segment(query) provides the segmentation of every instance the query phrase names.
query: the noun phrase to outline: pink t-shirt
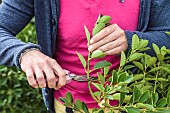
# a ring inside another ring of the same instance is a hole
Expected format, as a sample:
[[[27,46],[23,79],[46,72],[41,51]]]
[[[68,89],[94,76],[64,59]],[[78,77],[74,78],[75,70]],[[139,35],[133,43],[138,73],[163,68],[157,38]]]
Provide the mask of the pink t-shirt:
[[[58,28],[57,45],[56,55],[55,58],[62,68],[68,70],[73,73],[77,74],[84,75],[85,73],[84,69],[76,53],[76,51],[80,52],[85,58],[87,60],[88,53],[87,42],[87,41],[84,30],[84,26],[85,24],[91,33],[97,19],[99,15],[100,14],[104,15],[108,15],[112,17],[111,23],[115,23],[119,25],[123,30],[129,30],[133,31],[137,29],[139,10],[140,0],[125,0],[125,2],[120,4],[119,0],[64,0],[60,0],[60,16]],[[89,92],[87,82],[77,82],[73,81],[56,91],[54,91],[54,95],[57,100],[60,97],[64,97],[66,92],[71,92],[73,95],[74,99],[80,99],[80,100],[85,102],[89,108],[99,107],[98,106],[98,104],[94,101]],[[106,60],[112,63],[112,69],[114,69],[118,68],[120,60],[119,56],[114,55],[112,56],[107,56],[104,58],[96,60],[92,60],[91,63],[90,67],[92,68],[96,62],[103,60]],[[119,103],[116,101],[112,101],[111,104],[115,105]],[[96,72],[92,72],[91,75],[96,76]],[[93,87],[92,88],[93,90],[97,90]]]

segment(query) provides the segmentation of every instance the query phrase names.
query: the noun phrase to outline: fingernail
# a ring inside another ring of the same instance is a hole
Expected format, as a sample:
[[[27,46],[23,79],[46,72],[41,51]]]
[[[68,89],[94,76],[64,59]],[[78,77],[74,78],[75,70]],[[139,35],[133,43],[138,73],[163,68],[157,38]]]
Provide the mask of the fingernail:
[[[91,46],[93,45],[89,46],[88,50],[91,51],[93,51],[93,46]]]
[[[93,44],[94,42],[94,40],[92,38],[90,41],[90,44]]]

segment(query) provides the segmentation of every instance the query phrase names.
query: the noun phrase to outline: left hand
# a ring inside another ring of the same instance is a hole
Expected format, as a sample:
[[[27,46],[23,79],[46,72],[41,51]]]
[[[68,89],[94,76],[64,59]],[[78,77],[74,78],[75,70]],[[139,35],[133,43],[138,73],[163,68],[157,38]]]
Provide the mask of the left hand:
[[[122,30],[117,24],[113,24],[109,26],[100,31],[99,33],[92,37],[90,41],[90,45],[88,49],[90,52],[94,52],[93,51],[98,49],[99,50],[103,51],[106,55],[112,55],[119,54],[122,52],[120,51],[125,51],[127,49],[128,45],[127,39],[125,35],[124,30]]]

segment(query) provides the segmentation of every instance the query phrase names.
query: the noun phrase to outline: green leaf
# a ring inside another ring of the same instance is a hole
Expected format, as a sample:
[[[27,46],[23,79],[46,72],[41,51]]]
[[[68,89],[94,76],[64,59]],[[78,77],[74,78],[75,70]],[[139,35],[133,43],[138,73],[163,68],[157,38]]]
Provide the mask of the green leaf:
[[[159,100],[157,104],[157,108],[164,108],[162,107],[166,106],[167,102],[167,98],[163,98]]]
[[[146,108],[146,109],[151,110],[152,110],[153,112],[154,108],[153,106],[149,104],[145,104]]]
[[[118,91],[120,92],[123,93],[121,92],[125,93],[129,93],[129,90],[127,88],[123,87],[117,90]]]
[[[75,104],[79,110],[82,110],[82,102],[79,100],[77,98]]]
[[[136,53],[132,54],[129,58],[129,62],[130,61],[138,60],[143,57],[143,54],[141,53]]]
[[[163,78],[159,78],[156,80],[161,81],[165,81],[163,82],[168,81],[170,80],[168,80]]]
[[[121,66],[125,65],[126,61],[126,56],[123,50],[121,53],[121,54],[120,66]]]
[[[71,93],[69,92],[67,92],[66,95],[66,100],[71,103],[73,103],[73,98]]]
[[[101,50],[96,50],[91,54],[91,58],[102,58],[106,56]]]
[[[149,72],[154,72],[162,69],[162,67],[154,67],[156,68],[152,68]]]
[[[138,108],[130,107],[125,107],[126,111],[129,113],[140,113],[140,110]]]
[[[66,103],[66,99],[62,97],[58,98],[64,103]]]
[[[104,75],[105,77],[108,73],[110,69],[110,66],[106,67],[104,67]]]
[[[137,48],[139,45],[139,37],[135,34],[134,36],[133,34],[132,41],[132,51],[136,49],[137,49]]]
[[[126,73],[123,73],[119,75],[118,79],[118,83],[123,82],[126,80]]]
[[[139,62],[135,61],[131,62],[141,70],[143,71],[144,69],[143,65]]]
[[[157,54],[158,61],[160,61],[160,62],[164,60],[164,55],[161,54]]]
[[[84,57],[78,52],[76,52],[84,68],[86,68],[86,61]]]
[[[150,92],[148,90],[144,93],[143,93],[139,100],[139,102],[143,103],[147,101],[150,95]]]
[[[112,72],[112,82],[111,80],[112,85],[115,85],[118,81],[118,76],[116,71],[114,69]]]
[[[101,96],[101,92],[99,91],[93,93],[95,97],[97,97],[99,100]]]
[[[124,82],[128,83],[132,82],[133,78],[133,75],[128,75],[130,76],[127,76],[125,81]]]
[[[109,62],[107,61],[102,61],[97,63],[96,63],[94,67],[94,70],[99,69],[113,65]]]
[[[103,86],[105,82],[105,80],[104,76],[100,73],[98,73],[98,80]]]
[[[159,47],[155,44],[153,42],[152,46],[154,50],[155,53],[157,54],[161,54],[160,51]]]
[[[83,101],[82,104],[82,108],[85,113],[89,113],[89,111],[85,103]]]
[[[138,50],[142,49],[148,45],[148,40],[140,40],[138,48]]]
[[[98,33],[104,28],[105,28],[105,24],[103,23],[100,23],[96,24],[92,32],[93,36],[94,36]]]
[[[153,91],[151,94],[151,99],[153,106],[157,107],[156,106],[156,104],[159,98],[159,96],[157,92],[154,93]]]
[[[128,70],[135,67],[134,65],[126,65],[124,68],[124,70]]]
[[[135,81],[139,80],[143,78],[144,78],[144,74],[135,74],[133,78],[132,82]]]
[[[111,18],[110,16],[103,16],[99,19],[98,23],[102,23],[106,24],[110,22]]]
[[[133,95],[134,99],[134,102],[138,101],[141,95],[141,91],[135,86],[134,87],[133,93],[134,97]]]
[[[167,102],[169,108],[170,106],[170,89],[167,94]]]
[[[90,41],[90,35],[89,31],[85,25],[84,26],[84,27],[87,39],[88,43],[89,45],[90,43],[89,44]]]
[[[166,53],[166,47],[164,46],[162,47],[161,48],[161,54],[164,56]]]
[[[121,104],[122,104],[125,98],[126,94],[122,92],[120,94],[120,102],[119,100],[121,106]]]
[[[120,98],[120,93],[116,93],[112,95],[114,101],[115,100],[119,100]]]
[[[170,32],[164,32],[169,35],[170,35]]]
[[[170,69],[169,69],[165,67],[161,68],[170,74]]]
[[[92,83],[92,85],[93,85],[99,90],[103,92],[105,89],[103,85],[98,83]]]
[[[146,62],[147,66],[149,67],[155,64],[157,60],[157,58],[155,57],[150,57],[148,62]]]

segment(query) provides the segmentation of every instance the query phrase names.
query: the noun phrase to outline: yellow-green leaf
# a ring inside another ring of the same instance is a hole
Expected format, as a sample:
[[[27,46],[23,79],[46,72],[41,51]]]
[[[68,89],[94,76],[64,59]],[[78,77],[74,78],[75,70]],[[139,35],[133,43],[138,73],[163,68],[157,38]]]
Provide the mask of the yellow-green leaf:
[[[156,54],[161,54],[160,51],[159,47],[155,44],[153,42],[152,46]]]
[[[76,52],[84,68],[86,68],[86,61],[84,57],[78,52]]]
[[[105,26],[105,24],[103,23],[100,23],[96,24],[92,32],[93,36],[100,32]]]
[[[90,35],[89,31],[85,25],[84,26],[85,32],[87,39],[89,45],[90,39]]]
[[[106,24],[110,22],[111,18],[112,17],[106,15],[104,16],[103,16],[100,18],[98,22],[101,23],[105,23]]]
[[[101,50],[96,50],[91,54],[91,58],[102,58],[106,56]]]
[[[135,33],[132,38],[132,51],[136,49],[137,49],[137,48],[139,45],[139,38]]]
[[[126,56],[123,50],[121,53],[121,54],[120,66],[121,66],[125,65],[126,61]]]
[[[99,61],[101,62],[96,63],[94,67],[94,70],[99,69],[113,65],[109,62],[107,61]]]

